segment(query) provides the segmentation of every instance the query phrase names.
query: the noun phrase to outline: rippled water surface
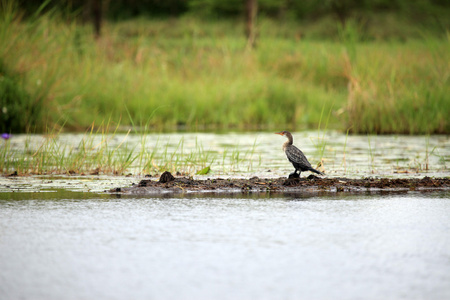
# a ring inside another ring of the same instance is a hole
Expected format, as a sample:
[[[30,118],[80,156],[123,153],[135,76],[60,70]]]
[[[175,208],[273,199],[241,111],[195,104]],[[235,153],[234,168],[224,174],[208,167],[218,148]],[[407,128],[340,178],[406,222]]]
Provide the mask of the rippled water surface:
[[[238,195],[216,198],[195,196],[156,198],[134,198],[92,193],[59,191],[51,193],[0,193],[0,299],[450,299],[450,196],[449,192],[369,194],[325,194],[312,197],[277,195],[259,197]]]
[[[322,193],[289,195],[283,194],[185,195],[153,197],[127,197],[107,194],[102,191],[137,183],[146,174],[140,166],[132,165],[129,171],[133,176],[85,175],[57,175],[0,177],[0,299],[51,299],[279,299],[450,299],[450,192],[446,190],[422,193],[415,192],[363,193],[356,194]],[[448,136],[348,136],[338,133],[294,132],[294,143],[303,150],[314,166],[322,159],[328,177],[398,177],[449,176],[450,140]],[[182,166],[192,150],[203,157],[203,162],[212,167],[207,177],[281,177],[293,171],[281,148],[285,138],[269,133],[223,134],[148,134],[144,145],[141,135],[114,135],[106,141],[114,149],[124,146],[144,155],[134,161],[146,160],[152,152],[156,164],[173,157]],[[15,135],[8,141],[13,151],[35,153],[48,137]],[[84,135],[62,134],[50,142],[77,152]],[[106,137],[90,136],[94,145],[101,145]],[[201,167],[194,164],[191,173]],[[184,154],[180,155],[180,140]]]

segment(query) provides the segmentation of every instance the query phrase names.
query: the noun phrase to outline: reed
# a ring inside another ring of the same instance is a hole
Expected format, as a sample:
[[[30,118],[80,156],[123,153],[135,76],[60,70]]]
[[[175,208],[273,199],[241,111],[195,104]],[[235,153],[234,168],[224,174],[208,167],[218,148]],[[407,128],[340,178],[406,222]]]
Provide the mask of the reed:
[[[344,144],[342,154],[343,152],[343,156],[341,165],[343,168],[345,174],[347,173],[347,169],[346,156],[347,142],[348,140],[349,130],[347,130]]]
[[[325,107],[322,108],[322,109],[318,127],[317,132],[317,137],[315,138],[311,138],[311,140],[318,153],[319,157],[319,162],[316,167],[321,171],[325,171],[325,163],[324,156],[327,144],[327,141],[325,137],[327,131],[328,125],[332,110],[332,108],[330,108],[325,124],[323,128],[321,126]]]
[[[250,172],[255,165],[259,166],[261,162],[255,164],[256,142],[248,150],[244,151],[237,146],[225,147],[219,151],[206,150],[200,141],[196,141],[194,146],[186,151],[182,137],[175,146],[170,141],[160,142],[159,137],[156,142],[148,143],[148,134],[140,134],[141,143],[128,143],[131,128],[125,135],[117,133],[118,124],[114,130],[108,125],[103,125],[94,130],[96,124],[92,124],[90,130],[86,131],[76,145],[71,145],[61,141],[60,136],[61,128],[57,131],[52,129],[37,143],[31,141],[28,135],[22,149],[12,148],[9,140],[5,140],[0,148],[0,174],[10,174],[15,172],[19,175],[79,174],[84,175],[90,174],[125,175],[130,173],[138,175],[151,174],[159,174],[165,171],[169,171],[175,174],[193,175],[197,174],[206,175],[211,171],[215,174],[226,174],[236,172]]]
[[[376,173],[375,172],[374,153],[371,144],[371,140],[370,135],[367,135],[368,141],[368,161],[370,164],[369,166],[372,172],[372,173]]]
[[[377,133],[404,133],[408,134],[421,133],[449,133],[450,125],[445,116],[450,113],[450,99],[447,95],[450,91],[449,85],[450,71],[450,56],[447,52],[450,48],[450,40],[444,40],[440,43],[428,40],[424,42],[411,42],[408,48],[390,48],[391,56],[383,56],[376,52],[358,56],[358,60],[353,63],[349,62],[349,94],[347,103],[348,123],[351,128],[352,132]],[[363,48],[358,46],[358,51]]]
[[[45,127],[64,122],[66,130],[84,131],[93,123],[108,122],[136,127],[148,126],[161,130],[181,127],[193,130],[214,129],[270,129],[289,126],[294,129],[317,128],[321,120],[321,110],[331,111],[328,121],[330,129],[347,130],[357,133],[450,133],[448,117],[450,113],[449,83],[450,67],[450,42],[448,37],[429,35],[401,41],[379,39],[374,41],[363,40],[356,24],[352,23],[338,30],[338,39],[321,39],[303,37],[304,25],[300,23],[281,24],[262,18],[260,22],[258,48],[249,52],[240,27],[233,20],[213,22],[186,17],[173,20],[137,20],[105,24],[102,39],[94,40],[90,27],[62,19],[57,12],[50,12],[32,20],[22,20],[11,1],[4,0],[12,6],[2,13],[0,28],[0,56],[6,78],[16,78],[13,87],[23,104],[13,116],[18,121],[25,111],[31,116],[32,124],[12,125],[3,131],[45,131]],[[12,108],[11,101],[1,107]],[[3,100],[6,92],[0,85]],[[31,110],[35,103],[40,110]]]

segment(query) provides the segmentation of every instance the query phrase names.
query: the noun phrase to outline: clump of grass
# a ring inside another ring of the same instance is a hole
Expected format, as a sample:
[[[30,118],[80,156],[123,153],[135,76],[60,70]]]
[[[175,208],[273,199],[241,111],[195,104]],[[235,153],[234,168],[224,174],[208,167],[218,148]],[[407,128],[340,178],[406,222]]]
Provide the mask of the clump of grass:
[[[147,159],[144,165],[144,171],[147,173],[161,173],[165,171],[169,171],[173,173],[194,174],[203,169],[212,165],[216,159],[216,156],[211,151],[205,151],[202,145],[197,141],[195,142],[195,146],[192,150],[186,151],[184,149],[184,139],[182,138],[174,149],[169,150],[169,144],[161,145],[160,146],[159,141],[152,147],[150,152],[144,151],[144,155]],[[162,149],[160,153],[158,153],[158,149]]]
[[[254,165],[255,160],[255,156],[257,156],[257,140],[255,140],[250,148],[243,152],[242,153],[241,146],[237,145],[231,149],[225,149],[223,159],[223,167],[225,172],[248,172],[252,170]],[[261,166],[261,156],[259,153],[259,157],[258,161],[257,166]],[[227,158],[227,154],[230,156]],[[225,170],[226,167],[229,170]]]
[[[324,162],[324,158],[325,150],[327,143],[325,136],[328,127],[328,123],[332,112],[331,107],[326,119],[324,128],[321,128],[322,120],[324,112],[324,108],[323,106],[321,113],[321,115],[317,132],[318,134],[317,138],[311,140],[314,146],[319,154],[320,160],[319,158],[319,162],[317,165],[321,171],[325,171]],[[321,132],[322,130],[322,136],[320,136]]]
[[[419,152],[409,165],[409,168],[414,170],[417,172],[428,172],[434,168],[438,169],[437,166],[430,165],[430,158],[434,156],[434,157],[438,158],[438,163],[441,167],[442,170],[446,170],[446,157],[440,154],[436,146],[430,149],[430,137],[428,134],[425,138],[424,147],[424,152]]]

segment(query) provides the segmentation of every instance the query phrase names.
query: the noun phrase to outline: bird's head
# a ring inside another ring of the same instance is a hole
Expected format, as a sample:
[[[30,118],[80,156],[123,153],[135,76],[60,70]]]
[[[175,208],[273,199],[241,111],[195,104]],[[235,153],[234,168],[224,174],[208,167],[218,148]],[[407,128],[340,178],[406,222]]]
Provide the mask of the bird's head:
[[[286,135],[290,133],[287,131],[282,131],[280,132],[274,133],[282,136],[288,136]]]

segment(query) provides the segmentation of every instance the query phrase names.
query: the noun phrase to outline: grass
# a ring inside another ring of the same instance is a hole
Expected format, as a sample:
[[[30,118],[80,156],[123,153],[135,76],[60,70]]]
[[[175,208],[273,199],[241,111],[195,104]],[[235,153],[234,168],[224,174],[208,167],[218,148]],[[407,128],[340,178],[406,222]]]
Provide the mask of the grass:
[[[319,122],[317,134],[317,138],[311,140],[313,144],[319,154],[320,160],[316,167],[317,168],[321,171],[323,172],[325,169],[324,162],[324,158],[325,150],[327,145],[327,141],[325,137],[326,131],[327,133],[328,124],[331,114],[332,110],[330,108],[330,110],[327,117],[324,128],[321,128],[322,121],[324,112],[324,107],[323,107],[321,112],[321,116]],[[345,151],[345,146],[344,148],[344,153]],[[322,132],[322,136],[320,136],[321,134]]]
[[[369,168],[371,169],[372,173],[376,172],[375,171],[374,157],[374,153],[372,149],[370,136],[368,135],[367,134],[368,142],[368,161],[370,164]]]
[[[341,166],[342,168],[343,166],[344,173],[347,173],[347,169],[346,156],[347,144],[349,132],[349,130],[347,130],[345,138],[345,141],[343,147],[343,152],[342,150],[343,156]]]
[[[110,175],[145,174],[160,174],[167,171],[177,174],[192,175],[196,174],[205,175],[212,169],[216,174],[234,172],[248,172],[252,170],[255,163],[254,158],[256,154],[256,141],[249,149],[244,152],[237,146],[227,147],[219,151],[206,150],[201,143],[196,141],[194,146],[185,151],[184,139],[182,137],[175,146],[170,141],[162,142],[158,140],[149,142],[147,133],[140,134],[140,142],[128,142],[129,133],[119,135],[117,130],[119,126],[112,128],[107,125],[99,125],[101,129],[93,130],[96,126],[92,124],[90,129],[83,136],[77,145],[71,145],[61,140],[60,130],[50,130],[38,144],[30,140],[32,136],[28,134],[22,149],[18,149],[11,146],[10,140],[4,140],[0,148],[0,174],[36,175],[65,174],[97,175],[102,174]]]
[[[13,100],[21,99],[22,107],[10,118],[23,121],[23,112],[28,112],[30,123],[2,128],[5,132],[44,131],[47,126],[64,123],[64,130],[84,131],[93,123],[107,122],[137,128],[150,127],[155,130],[184,128],[188,130],[219,129],[272,129],[282,127],[296,129],[317,128],[322,120],[322,111],[331,112],[327,120],[329,128],[356,133],[450,133],[450,96],[450,39],[424,31],[421,37],[418,26],[413,39],[365,39],[358,26],[351,22],[346,27],[336,28],[336,38],[320,39],[303,34],[319,30],[300,23],[284,24],[265,19],[259,20],[258,48],[251,50],[247,49],[241,26],[234,21],[206,21],[186,17],[172,20],[153,20],[139,19],[123,22],[105,24],[102,39],[94,40],[90,27],[61,19],[57,13],[51,12],[31,20],[23,20],[11,1],[9,8],[3,11],[0,26],[0,58],[5,68],[0,70],[2,78],[15,78],[13,89],[19,91],[17,95],[5,98],[5,89],[0,89],[2,99],[12,99],[1,103],[1,107],[12,111]],[[31,111],[29,103],[38,104],[39,111]],[[379,33],[373,32],[371,36],[378,37]]]
[[[83,134],[66,134],[59,128],[50,130],[44,135],[32,135],[14,136],[8,140],[0,141],[0,174],[35,175],[129,175],[154,175],[161,174],[165,171],[186,176],[203,175],[211,175],[264,176],[269,168],[274,172],[266,175],[275,176],[292,170],[280,148],[281,141],[273,140],[267,134],[263,139],[263,149],[257,139],[248,144],[248,138],[260,134],[244,134],[243,144],[234,143],[234,133],[224,138],[214,134],[215,143],[208,148],[203,145],[203,140],[191,135],[185,138],[183,134],[160,135],[148,132],[135,134],[131,128],[124,134],[119,132],[120,125],[91,124],[91,128]],[[392,167],[395,173],[406,173],[435,172],[444,174],[447,170],[448,154],[445,147],[446,137],[430,136],[409,137],[407,142],[398,143],[398,139],[391,137],[377,137],[373,135],[362,135],[358,138],[336,133],[318,132],[318,142],[314,143],[314,136],[310,149],[303,148],[301,140],[297,140],[297,145],[304,150],[311,163],[321,162],[325,172],[329,175],[348,174],[352,176],[356,174],[376,174],[387,172]],[[207,134],[205,139],[211,141],[211,135]],[[387,145],[383,141],[391,141]]]

